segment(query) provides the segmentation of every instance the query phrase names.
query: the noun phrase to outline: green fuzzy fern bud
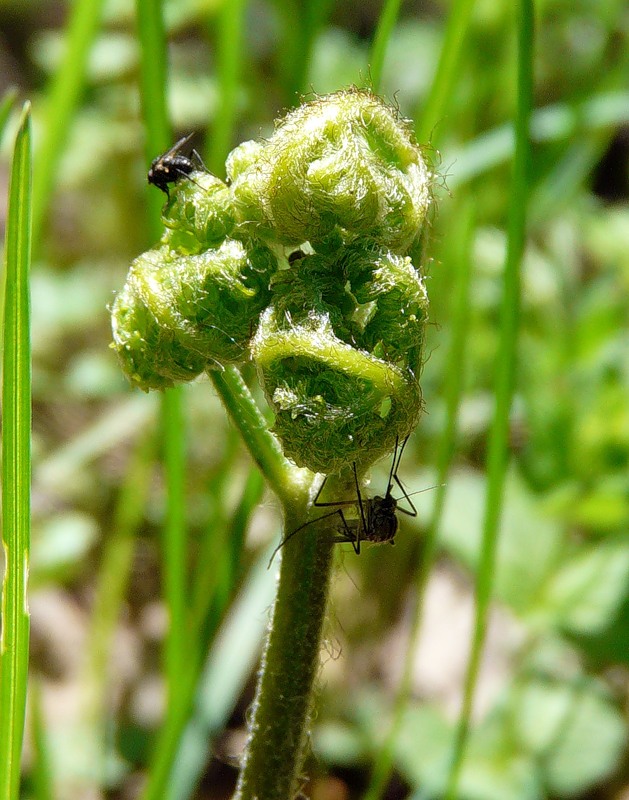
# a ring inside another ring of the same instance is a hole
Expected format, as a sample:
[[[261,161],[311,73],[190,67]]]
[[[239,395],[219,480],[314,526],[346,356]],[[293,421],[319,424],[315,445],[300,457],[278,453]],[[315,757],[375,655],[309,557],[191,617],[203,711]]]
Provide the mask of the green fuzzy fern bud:
[[[237,202],[248,216],[261,216],[280,242],[295,246],[307,241],[317,250],[331,240],[347,244],[358,236],[370,236],[395,253],[405,253],[415,240],[424,221],[431,201],[431,175],[409,124],[378,97],[367,91],[349,90],[318,98],[300,106],[285,117],[267,142],[256,147],[248,144],[246,153],[239,154],[231,171],[232,187]]]
[[[275,412],[274,430],[286,454],[298,464],[317,472],[334,473],[355,461],[360,470],[394,448],[396,439],[403,439],[413,428],[421,409],[421,395],[415,374],[401,356],[395,363],[358,346],[356,342],[365,336],[366,327],[361,319],[361,308],[353,295],[342,262],[311,254],[295,261],[290,270],[276,275],[272,285],[274,300],[263,314],[252,344],[252,351],[267,397]],[[416,331],[418,338],[414,352],[421,348],[421,329]]]
[[[195,254],[212,247],[218,246],[227,236],[231,235],[236,223],[233,195],[225,183],[209,173],[196,171],[185,179],[177,181],[170,191],[170,197],[163,210],[162,220],[166,228],[162,243],[171,249],[183,254]]]
[[[252,244],[248,247],[240,241],[227,239],[218,247],[195,255],[181,256],[165,247],[147,252],[133,262],[124,290],[116,298],[112,309],[114,348],[129,379],[143,389],[167,387],[177,381],[190,380],[202,371],[230,363],[241,363],[249,358],[249,341],[254,331],[255,321],[269,301],[268,281],[276,263],[273,253],[262,245]]]
[[[192,352],[178,341],[175,332],[161,323],[153,312],[153,299],[159,290],[160,274],[169,252],[154,250],[143,254],[134,260],[123,288],[117,295],[112,307],[113,348],[117,353],[122,369],[133,384],[144,390],[171,388],[176,382],[193,380],[203,369],[205,361],[198,353]]]
[[[162,218],[166,229],[159,247],[135,259],[125,286],[113,305],[114,347],[130,380],[143,389],[161,388],[194,378],[202,371],[253,359],[275,417],[274,430],[285,452],[297,464],[318,472],[339,473],[355,462],[360,473],[413,430],[422,408],[419,380],[423,357],[427,296],[416,259],[432,197],[433,177],[409,124],[393,108],[368,91],[352,89],[313,99],[287,114],[268,140],[244,142],[229,154],[226,164],[226,183],[200,169],[171,182]]]
[[[409,256],[398,256],[386,250],[372,246],[363,247],[355,245],[344,251],[341,258],[352,293],[361,310],[356,316],[361,322],[361,330],[355,339],[358,345],[376,356],[411,369],[418,375],[422,364],[425,325],[427,320],[428,300],[425,286],[420,274],[413,265]]]

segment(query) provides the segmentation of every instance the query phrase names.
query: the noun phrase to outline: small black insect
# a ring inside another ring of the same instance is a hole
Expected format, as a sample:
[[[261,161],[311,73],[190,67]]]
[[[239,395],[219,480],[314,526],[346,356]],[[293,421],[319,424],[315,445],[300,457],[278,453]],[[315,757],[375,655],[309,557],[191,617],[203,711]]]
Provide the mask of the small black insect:
[[[189,177],[196,167],[195,163],[190,156],[194,157],[201,167],[205,167],[197,151],[193,149],[189,157],[184,155],[180,152],[190,141],[195,134],[191,133],[178,141],[167,151],[153,160],[147,175],[148,183],[157,187],[169,196],[169,189],[168,184],[177,182],[181,177]]]
[[[351,543],[356,555],[360,554],[361,542],[366,541],[376,544],[393,543],[398,527],[397,510],[412,517],[417,517],[417,510],[403,486],[397,473],[408,436],[401,445],[396,441],[385,497],[376,496],[372,498],[363,497],[359,485],[355,462],[353,468],[356,498],[347,500],[324,503],[318,501],[327,480],[327,475],[318,491],[313,503],[317,507],[334,507],[334,510],[307,522],[291,532],[283,539],[274,552],[271,561],[282,546],[296,534],[308,526],[323,519],[338,515],[340,519],[339,529],[332,539],[335,543]],[[411,510],[400,507],[399,500],[391,496],[394,483],[398,486],[409,505]],[[347,519],[342,509],[349,506],[355,506],[359,512],[358,519]]]

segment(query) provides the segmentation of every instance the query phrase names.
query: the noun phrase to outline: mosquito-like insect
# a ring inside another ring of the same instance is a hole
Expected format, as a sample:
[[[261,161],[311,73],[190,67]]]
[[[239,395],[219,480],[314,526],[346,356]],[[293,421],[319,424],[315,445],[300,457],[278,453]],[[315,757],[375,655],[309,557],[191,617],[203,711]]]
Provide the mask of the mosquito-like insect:
[[[169,196],[169,184],[174,183],[184,176],[192,180],[190,176],[196,167],[194,158],[202,168],[206,169],[200,156],[196,150],[192,150],[190,156],[183,155],[181,151],[190,141],[195,134],[191,133],[178,141],[167,151],[153,160],[149,169],[147,176],[148,183],[154,185]]]
[[[360,489],[355,462],[352,466],[357,498],[339,501],[322,503],[318,501],[327,480],[327,475],[321,485],[313,502],[314,507],[335,507],[333,510],[303,524],[285,536],[272,555],[271,561],[288,540],[308,526],[321,520],[337,515],[340,519],[339,529],[331,540],[336,543],[351,543],[356,555],[360,554],[361,542],[366,541],[376,544],[393,543],[398,527],[397,511],[412,517],[417,517],[417,510],[398,477],[398,469],[408,437],[400,445],[396,442],[385,496],[363,497]],[[399,506],[400,500],[392,496],[393,485],[398,485],[411,510]],[[349,506],[357,507],[359,514],[358,519],[347,519],[343,509]]]

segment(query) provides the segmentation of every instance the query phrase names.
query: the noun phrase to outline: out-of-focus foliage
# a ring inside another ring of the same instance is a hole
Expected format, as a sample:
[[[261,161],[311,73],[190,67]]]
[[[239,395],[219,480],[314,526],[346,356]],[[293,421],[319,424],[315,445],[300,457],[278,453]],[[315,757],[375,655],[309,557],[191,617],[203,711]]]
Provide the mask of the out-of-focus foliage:
[[[585,796],[615,799],[629,791],[626,711],[629,659],[629,93],[627,86],[629,15],[625,1],[537,2],[533,184],[525,262],[518,379],[511,426],[512,455],[496,575],[496,602],[478,694],[476,724],[461,783],[462,799],[536,800]],[[148,238],[146,172],[138,84],[138,48],[131,2],[108,3],[87,68],[86,85],[64,147],[32,274],[34,437],[32,596],[32,670],[42,681],[44,731],[56,797],[130,796],[151,768],[151,748],[162,720],[160,644],[165,624],[160,582],[160,535],[165,504],[162,471],[150,442],[156,423],[156,399],[137,395],[124,381],[110,347],[109,308],[133,258],[153,244]],[[459,264],[465,209],[474,208],[473,270],[458,434],[440,534],[441,557],[426,596],[424,631],[413,675],[413,693],[395,749],[397,796],[438,797],[444,784],[470,634],[471,592],[481,531],[487,434],[493,411],[492,383],[509,190],[515,52],[512,4],[478,0],[474,9],[452,96],[425,149],[442,180],[425,257],[431,321],[421,384],[426,413],[406,449],[401,474],[410,493],[430,486],[445,416],[445,372],[452,331],[452,287]],[[261,490],[216,397],[203,379],[186,388],[187,506],[190,617],[203,636],[190,638],[190,657],[209,657],[188,734],[201,755],[175,763],[180,797],[228,797],[250,692],[247,683],[275,577],[257,564],[280,529],[271,500],[258,504]],[[431,503],[430,490],[414,498],[420,512],[417,522],[404,520],[394,548],[345,553],[334,590],[313,741],[315,786],[340,797],[359,796],[388,720],[409,624],[404,613]],[[203,155],[222,107],[217,72],[219,2],[168,3],[170,113],[176,133],[200,132],[195,143]],[[286,53],[302,22],[289,26],[292,3],[249,3],[232,144],[270,134],[273,118],[294,103]],[[11,83],[33,100],[36,151],[43,132],[46,88],[61,64],[67,9],[57,3],[0,3],[0,95]],[[406,3],[388,45],[380,92],[418,121],[434,75],[451,2]],[[366,80],[378,4],[333,4],[313,40],[304,87],[324,93]],[[39,749],[25,759],[25,797],[34,796]],[[373,493],[382,493],[390,464],[382,463],[372,474]],[[6,154],[15,124],[11,117],[1,145]],[[248,526],[243,560],[234,556]],[[206,763],[209,738],[218,758]]]

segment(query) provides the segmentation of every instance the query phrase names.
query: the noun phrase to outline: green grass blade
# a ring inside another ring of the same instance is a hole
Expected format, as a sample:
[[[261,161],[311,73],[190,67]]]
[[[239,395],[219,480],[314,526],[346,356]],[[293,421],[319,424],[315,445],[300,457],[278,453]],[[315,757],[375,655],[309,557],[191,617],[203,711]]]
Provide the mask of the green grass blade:
[[[451,262],[459,267],[455,270],[453,290],[452,339],[446,363],[444,392],[446,399],[446,420],[437,455],[437,473],[434,505],[424,538],[424,545],[418,555],[419,563],[414,563],[415,581],[415,606],[411,614],[412,622],[405,651],[404,669],[397,693],[392,723],[374,765],[369,789],[364,800],[376,800],[383,795],[393,769],[396,741],[411,695],[414,664],[417,660],[426,588],[436,560],[438,551],[438,535],[447,489],[447,479],[455,447],[458,414],[463,390],[463,371],[459,366],[465,362],[466,344],[469,328],[470,291],[472,258],[471,253],[475,216],[473,203],[469,201],[460,216],[461,223],[457,234],[452,238],[459,243]]]
[[[169,703],[175,702],[181,683],[179,678],[186,655],[185,638],[186,610],[186,584],[185,565],[187,548],[184,493],[185,479],[185,451],[181,389],[173,389],[165,392],[162,401],[162,424],[161,433],[164,445],[163,455],[166,478],[166,518],[163,534],[163,561],[165,597],[169,615],[169,624],[165,647],[165,661]],[[146,145],[147,161],[170,146],[171,138],[166,99],[167,79],[166,42],[161,0],[137,0],[138,35],[140,42],[140,76],[142,107],[146,131]],[[156,239],[162,234],[161,209],[164,198],[160,192],[152,191],[149,196],[149,222],[151,238]]]
[[[218,37],[216,46],[217,52],[217,73],[220,97],[219,110],[216,116],[213,133],[210,139],[208,155],[208,167],[215,175],[222,176],[225,170],[224,162],[230,148],[236,116],[236,107],[240,82],[239,78],[245,59],[243,51],[245,12],[248,0],[231,0],[231,2],[224,3],[219,16]]]
[[[7,123],[16,98],[17,92],[15,89],[11,88],[6,91],[0,103],[0,143],[1,143],[5,128]],[[2,303],[0,303],[0,347],[2,342],[2,326],[4,309]]]
[[[95,743],[94,753],[101,759],[101,764],[92,764],[97,774],[104,774],[104,767],[107,756],[104,739],[107,723],[106,693],[102,689],[110,684],[109,669],[114,635],[126,593],[136,545],[136,533],[142,522],[155,461],[156,443],[152,425],[147,431],[143,431],[130,460],[125,482],[120,490],[113,516],[112,529],[104,541],[93,604],[83,680],[87,689],[82,711],[87,730],[93,732]]]
[[[178,693],[183,664],[188,659],[187,630],[187,579],[186,570],[187,548],[185,498],[185,426],[181,392],[172,390],[165,393],[162,406],[162,433],[164,466],[167,478],[167,513],[163,531],[163,571],[164,591],[169,614],[169,624],[165,647],[165,663],[170,699],[174,699]]]
[[[170,799],[175,800],[187,800],[192,797],[207,760],[208,746],[225,726],[256,663],[267,625],[266,615],[259,612],[272,603],[276,588],[276,576],[273,570],[268,570],[268,562],[274,548],[269,548],[261,556],[249,574],[237,600],[232,606],[213,645],[202,675],[197,703],[182,743],[172,779]]]
[[[207,640],[212,638],[217,628],[210,618],[222,619],[227,602],[232,599],[234,582],[230,573],[231,551],[220,542],[210,562],[200,555],[205,571],[205,583],[208,587],[207,595],[203,599],[203,607],[198,602],[192,610],[192,624],[188,629],[190,638],[195,644],[185,665],[186,671],[181,675],[182,689],[176,715],[171,713],[167,725],[163,726],[156,745],[150,780],[144,795],[144,800],[158,800],[182,797],[182,784],[194,784],[198,776],[191,765],[189,748],[194,746],[194,751],[206,750],[200,758],[201,765],[206,764],[208,743],[204,727],[201,743],[198,737],[194,739],[194,745],[190,744],[190,734],[186,732],[190,725],[196,730],[195,722],[188,720],[194,709],[194,700],[207,651]],[[224,525],[227,538],[242,542],[242,535],[252,512],[260,498],[263,487],[262,479],[257,468],[252,468],[241,499],[230,524]],[[217,586],[219,580],[225,577],[226,571],[230,584],[230,590],[224,599],[218,597]],[[206,540],[213,539],[209,531]],[[208,564],[214,567],[208,571]]]
[[[33,750],[33,764],[31,774],[31,780],[33,788],[32,800],[53,800],[53,775],[51,765],[51,756],[46,734],[42,705],[40,682],[36,679],[31,681],[29,692],[30,727]]]
[[[533,0],[521,0],[518,6],[518,56],[517,105],[515,125],[516,141],[509,211],[507,251],[504,274],[500,331],[495,378],[495,412],[489,439],[487,469],[488,482],[481,550],[476,582],[476,617],[470,656],[466,674],[463,704],[456,736],[446,798],[452,800],[457,797],[458,780],[468,738],[475,689],[486,631],[493,583],[503,491],[508,459],[509,418],[516,373],[515,369],[520,307],[520,274],[525,241],[527,207],[529,195],[531,150],[530,127],[533,87]]]
[[[162,400],[161,430],[166,487],[166,516],[163,532],[162,565],[165,600],[168,611],[169,624],[164,648],[168,706],[164,727],[169,729],[180,712],[185,683],[181,676],[185,671],[187,655],[186,640],[186,567],[187,541],[185,519],[185,448],[181,389],[177,388],[165,391]],[[172,137],[168,118],[166,37],[161,0],[137,0],[136,5],[140,46],[140,83],[142,108],[146,131],[146,153],[147,163],[170,146]],[[151,240],[157,240],[162,234],[161,209],[164,199],[159,191],[149,193],[149,213],[148,220]],[[152,759],[147,787],[156,786],[151,773],[156,766]]]
[[[17,90],[14,88],[9,88],[5,93],[0,103],[0,142],[2,139],[5,128],[17,96]]]
[[[436,127],[442,118],[453,90],[458,73],[460,59],[475,0],[454,0],[449,14],[438,64],[428,97],[422,110],[416,114],[417,125],[416,130],[417,140],[422,143],[435,140]]]
[[[378,22],[374,38],[369,64],[369,70],[368,83],[375,93],[379,91],[387,45],[398,17],[400,6],[400,0],[385,0]]]
[[[29,634],[29,616],[27,606],[27,582],[29,566],[30,537],[31,425],[31,373],[29,279],[31,255],[32,169],[30,104],[25,104],[14,147],[8,208],[5,257],[5,305],[2,400],[3,414],[2,469],[2,537],[5,556],[5,571],[2,588],[2,630],[0,642],[0,743],[0,800],[17,800],[20,780],[20,758],[22,746],[28,672]]]
[[[281,17],[281,41],[277,48],[278,58],[279,82],[282,86],[286,105],[291,106],[297,104],[300,94],[306,92],[311,88],[307,82],[314,45],[317,36],[332,6],[331,0],[283,0],[278,4]]]
[[[205,526],[205,534],[200,541],[192,571],[189,610],[189,630],[202,647],[202,632],[210,609],[214,603],[223,570],[223,561],[230,547],[230,527],[224,500],[234,479],[236,458],[239,453],[237,433],[231,426],[227,432],[227,440],[222,462],[208,489],[211,499],[213,511]],[[208,565],[213,565],[213,569],[208,569]],[[258,470],[253,468],[258,475]]]
[[[60,67],[56,73],[46,97],[45,122],[41,144],[37,149],[33,186],[33,223],[34,241],[37,243],[52,191],[60,159],[67,140],[70,124],[84,88],[87,60],[99,27],[104,0],[79,0],[71,6],[71,14],[67,28],[64,57]]]
[[[531,138],[536,143],[553,142],[571,138],[578,139],[584,133],[614,129],[629,122],[629,93],[621,91],[607,91],[591,97],[579,104],[557,103],[538,109],[531,116]],[[455,166],[447,181],[450,189],[457,188],[511,159],[514,152],[515,138],[512,124],[506,124],[484,132],[459,150],[448,154],[448,159]]]
[[[167,107],[167,74],[166,41],[161,0],[137,0],[136,5],[138,37],[140,46],[140,91],[143,119],[146,132],[145,145],[146,169],[154,158],[169,148],[173,142]],[[156,241],[162,234],[161,211],[164,200],[163,194],[156,190],[148,193],[148,220],[150,241]]]

